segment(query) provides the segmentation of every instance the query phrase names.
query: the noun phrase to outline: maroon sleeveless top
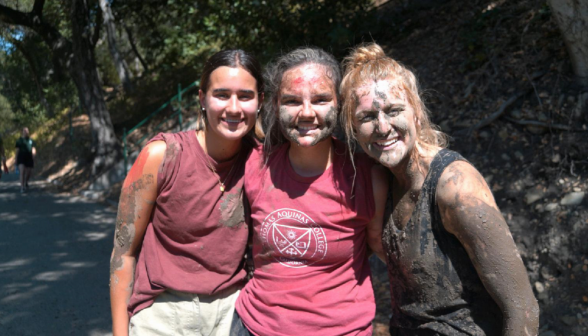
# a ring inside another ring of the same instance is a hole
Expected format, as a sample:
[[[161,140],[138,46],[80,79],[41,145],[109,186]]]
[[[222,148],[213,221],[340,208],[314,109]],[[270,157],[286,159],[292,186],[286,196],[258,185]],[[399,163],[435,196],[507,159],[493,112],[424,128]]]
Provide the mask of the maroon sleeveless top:
[[[194,130],[172,134],[160,134],[149,141],[165,140],[167,147],[165,156],[158,173],[158,194],[152,215],[144,236],[136,267],[133,290],[128,307],[128,311],[130,316],[151,305],[157,295],[168,289],[190,293],[211,295],[235,285],[244,284],[246,275],[244,255],[248,237],[248,227],[245,222],[243,202],[243,178],[245,162],[255,144],[245,139],[240,153],[233,159],[227,162],[218,163],[204,153],[196,137]],[[225,191],[221,192],[217,177],[207,165],[206,160],[214,167],[225,187]]]

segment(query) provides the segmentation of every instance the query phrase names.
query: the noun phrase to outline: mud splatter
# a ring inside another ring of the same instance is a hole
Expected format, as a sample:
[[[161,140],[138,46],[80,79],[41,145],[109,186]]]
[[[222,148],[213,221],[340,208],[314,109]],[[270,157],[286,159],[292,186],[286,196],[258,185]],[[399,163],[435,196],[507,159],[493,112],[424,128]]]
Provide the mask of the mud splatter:
[[[173,165],[174,161],[175,162],[180,151],[180,144],[172,137],[168,137],[170,138],[166,138],[166,149],[164,159],[159,168],[158,173],[162,174],[168,166]]]
[[[243,202],[243,192],[242,188],[237,188],[234,192],[226,193],[223,195],[219,209],[220,213],[219,225],[226,227],[233,228],[237,228],[245,224],[245,218]]]
[[[138,193],[154,183],[155,181],[153,174],[145,174],[138,179],[132,182],[122,189],[121,196],[119,202],[114,239],[114,249],[111,257],[110,268],[111,281],[116,281],[119,279],[114,278],[114,272],[121,269],[123,265],[123,261],[122,256],[129,251],[135,235],[135,227],[134,223],[136,219],[138,210],[137,200],[140,199]]]
[[[311,144],[313,146],[326,139],[330,137],[333,133],[337,124],[337,109],[332,106],[327,113],[324,119],[323,123],[324,123],[323,127],[320,132],[316,138]]]
[[[279,125],[282,132],[287,139],[293,143],[300,145],[300,134],[297,129],[297,125],[293,124],[294,117],[289,113],[287,108],[281,106],[279,116]],[[331,106],[325,116],[318,134],[314,135],[315,138],[309,146],[313,146],[322,141],[330,137],[333,133],[337,125],[337,110],[335,107]]]
[[[387,96],[385,92],[381,91],[379,91],[377,86],[375,86],[374,91],[375,96],[377,97],[385,103],[387,99]]]

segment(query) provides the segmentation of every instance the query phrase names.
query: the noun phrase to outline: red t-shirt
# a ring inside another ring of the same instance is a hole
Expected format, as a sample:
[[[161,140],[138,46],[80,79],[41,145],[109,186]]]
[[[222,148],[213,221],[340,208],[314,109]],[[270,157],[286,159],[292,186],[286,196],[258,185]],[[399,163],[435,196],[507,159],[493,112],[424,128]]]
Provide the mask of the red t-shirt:
[[[251,206],[251,218],[254,231],[253,252],[255,267],[254,275],[242,291],[236,305],[238,313],[246,327],[256,335],[372,335],[372,321],[375,315],[375,303],[366,251],[366,227],[373,217],[375,210],[372,187],[371,172],[373,161],[364,155],[355,155],[356,174],[354,192],[352,190],[354,171],[345,144],[334,139],[334,157],[332,165],[318,177],[302,177],[293,170],[288,157],[289,144],[285,144],[270,156],[266,166],[262,166],[263,154],[260,150],[254,150],[246,165],[245,178],[245,192]]]
[[[128,307],[130,316],[151,305],[157,295],[167,289],[198,294],[211,295],[237,284],[244,283],[246,275],[244,268],[244,256],[249,231],[244,219],[243,194],[243,177],[245,162],[255,144],[244,139],[242,150],[234,159],[226,162],[218,163],[204,153],[196,137],[195,131],[187,131],[174,134],[159,134],[150,141],[162,140],[166,142],[167,148],[164,159],[158,173],[158,194],[151,220],[147,227],[137,262],[132,295]],[[205,158],[213,165],[226,187],[224,193],[220,191],[218,179],[207,166]]]

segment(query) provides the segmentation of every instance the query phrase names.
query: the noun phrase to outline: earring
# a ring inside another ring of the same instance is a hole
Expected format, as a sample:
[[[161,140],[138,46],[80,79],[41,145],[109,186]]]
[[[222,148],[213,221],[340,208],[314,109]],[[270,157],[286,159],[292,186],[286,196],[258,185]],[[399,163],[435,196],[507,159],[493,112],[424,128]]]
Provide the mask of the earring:
[[[201,108],[202,112],[205,112],[206,111],[204,107]]]

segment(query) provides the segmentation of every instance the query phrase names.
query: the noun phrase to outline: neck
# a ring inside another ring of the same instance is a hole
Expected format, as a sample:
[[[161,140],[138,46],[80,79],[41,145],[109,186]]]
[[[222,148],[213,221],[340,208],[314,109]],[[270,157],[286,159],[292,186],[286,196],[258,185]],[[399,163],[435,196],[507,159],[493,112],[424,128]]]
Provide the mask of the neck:
[[[206,154],[216,161],[221,162],[226,161],[234,157],[239,151],[241,147],[241,140],[229,140],[213,135],[212,132],[203,131],[196,131],[196,135],[200,145]]]
[[[426,151],[424,157],[419,155],[413,160],[412,154],[408,157],[396,167],[388,167],[394,176],[398,187],[403,191],[414,190],[420,190],[423,184],[430,167],[430,165],[435,155],[439,149],[431,151]]]
[[[308,177],[316,176],[322,174],[332,163],[332,150],[333,143],[330,137],[311,147],[301,147],[294,143],[291,143],[288,154],[289,156],[290,162],[295,172],[301,176]]]

